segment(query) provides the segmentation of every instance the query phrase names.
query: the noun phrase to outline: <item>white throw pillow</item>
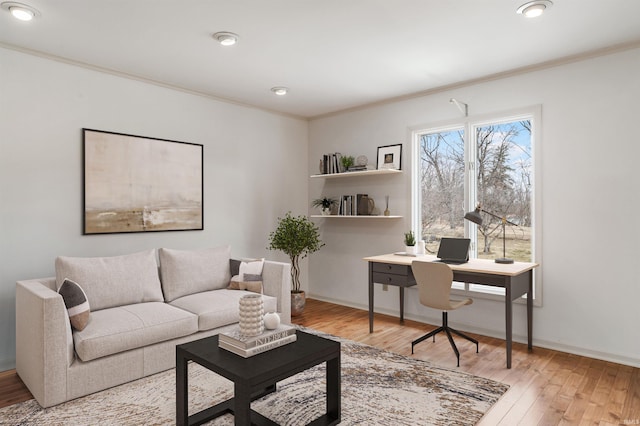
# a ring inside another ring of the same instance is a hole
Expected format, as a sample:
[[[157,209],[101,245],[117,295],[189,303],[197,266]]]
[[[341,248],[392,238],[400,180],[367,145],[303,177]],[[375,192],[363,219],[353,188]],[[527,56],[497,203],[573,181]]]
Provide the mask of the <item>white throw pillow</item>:
[[[239,276],[242,281],[257,281],[256,276],[260,276],[261,277],[263,269],[265,258],[260,258],[262,259],[246,260],[242,261],[239,268]],[[250,277],[246,275],[252,276]]]

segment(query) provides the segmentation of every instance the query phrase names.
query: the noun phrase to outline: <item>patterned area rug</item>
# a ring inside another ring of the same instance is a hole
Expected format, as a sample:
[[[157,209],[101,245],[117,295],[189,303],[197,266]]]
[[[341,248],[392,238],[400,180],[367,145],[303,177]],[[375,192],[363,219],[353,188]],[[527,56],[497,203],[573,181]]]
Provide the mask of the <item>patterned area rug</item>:
[[[450,369],[440,368],[423,361],[403,356],[333,336],[317,333],[322,336],[340,341],[342,345],[341,363],[342,379],[342,425],[469,425],[477,423],[484,414],[509,389],[507,385]],[[0,409],[0,425],[175,425],[175,369],[164,372],[49,408],[43,409],[33,400]],[[325,412],[325,366],[322,364],[278,383],[278,391],[251,403],[253,409],[282,425],[303,425]],[[195,364],[189,366],[189,412],[193,413],[232,397],[233,387],[231,382]],[[206,424],[211,425],[233,425],[233,416],[225,415]]]

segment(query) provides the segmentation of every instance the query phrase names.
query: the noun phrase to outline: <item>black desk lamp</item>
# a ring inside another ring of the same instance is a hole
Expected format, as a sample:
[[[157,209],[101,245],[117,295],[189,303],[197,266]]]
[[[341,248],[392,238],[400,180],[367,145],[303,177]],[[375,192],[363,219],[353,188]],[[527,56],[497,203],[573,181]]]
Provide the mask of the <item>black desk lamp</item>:
[[[502,224],[503,242],[503,257],[494,259],[496,263],[505,264],[510,264],[514,263],[514,260],[506,257],[506,238],[505,227],[507,223],[514,226],[519,226],[512,222],[507,220],[506,217],[502,217],[495,214],[482,209],[479,203],[475,210],[465,214],[464,218],[470,221],[482,226],[483,220],[479,212],[483,212],[493,217],[500,219]]]

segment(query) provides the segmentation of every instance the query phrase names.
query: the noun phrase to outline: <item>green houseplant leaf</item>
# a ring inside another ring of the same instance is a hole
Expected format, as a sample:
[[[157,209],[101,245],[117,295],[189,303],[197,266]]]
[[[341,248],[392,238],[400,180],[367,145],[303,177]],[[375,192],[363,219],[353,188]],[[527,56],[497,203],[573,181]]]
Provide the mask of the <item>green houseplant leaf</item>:
[[[291,272],[292,284],[292,292],[300,292],[300,283],[299,276],[300,274],[299,261],[304,258],[309,254],[318,251],[324,244],[319,237],[319,229],[305,216],[301,216],[293,217],[289,211],[284,218],[278,218],[278,224],[276,230],[270,233],[268,250],[280,250],[289,256],[292,266]]]
[[[322,198],[316,199],[312,201],[312,205],[313,207],[324,208],[329,208],[333,206],[338,204],[338,200],[328,197],[324,197]]]
[[[405,246],[414,246],[416,243],[415,237],[413,231],[410,231],[404,234],[405,238],[404,237]]]

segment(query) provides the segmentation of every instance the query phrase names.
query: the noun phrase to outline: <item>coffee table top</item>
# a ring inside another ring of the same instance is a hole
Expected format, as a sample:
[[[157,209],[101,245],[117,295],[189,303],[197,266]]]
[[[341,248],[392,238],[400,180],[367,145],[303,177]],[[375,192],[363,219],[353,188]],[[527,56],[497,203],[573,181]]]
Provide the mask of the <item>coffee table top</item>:
[[[293,342],[247,358],[237,355],[218,346],[218,335],[205,338],[176,346],[176,351],[181,353],[187,359],[192,360],[216,373],[233,381],[259,382],[266,377],[290,376],[292,370],[302,371],[327,360],[339,357],[340,351],[340,343],[335,341],[304,332],[296,329],[297,340]]]

